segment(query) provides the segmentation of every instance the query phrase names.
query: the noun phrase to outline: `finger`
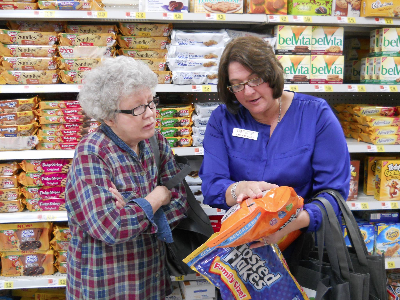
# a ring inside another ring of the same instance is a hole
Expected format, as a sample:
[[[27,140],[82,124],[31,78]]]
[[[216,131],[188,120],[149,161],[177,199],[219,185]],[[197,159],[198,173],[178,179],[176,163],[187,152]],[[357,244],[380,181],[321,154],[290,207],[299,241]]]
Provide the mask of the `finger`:
[[[117,191],[117,189],[114,183],[112,182],[111,181],[112,188],[116,189]]]
[[[265,246],[263,242],[259,242],[255,243],[249,246],[251,247],[248,248],[252,249],[256,248],[263,247]]]
[[[266,182],[260,182],[260,186],[261,190],[265,191],[266,190],[270,190],[270,189],[279,187],[278,185]]]
[[[123,199],[122,196],[118,191],[118,190],[115,189],[110,187],[109,190],[117,199],[117,200],[121,200]]]
[[[116,200],[116,204],[117,208],[121,209],[125,206],[124,205],[117,201]]]

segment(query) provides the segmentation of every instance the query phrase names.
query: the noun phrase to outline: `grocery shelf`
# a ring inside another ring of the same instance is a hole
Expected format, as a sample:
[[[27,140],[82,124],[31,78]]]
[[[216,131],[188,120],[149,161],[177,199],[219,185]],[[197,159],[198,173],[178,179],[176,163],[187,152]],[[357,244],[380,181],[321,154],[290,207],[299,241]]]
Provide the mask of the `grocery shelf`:
[[[0,290],[11,289],[39,288],[62,287],[66,285],[66,274],[62,274],[57,272],[53,275],[29,276],[24,276],[8,277],[0,276]]]
[[[375,92],[379,93],[394,92],[398,92],[400,86],[394,85],[369,84],[356,84],[347,83],[343,84],[285,84],[283,89],[303,93],[311,93],[315,92],[322,93],[362,93]]]
[[[26,210],[27,211],[12,213],[1,213],[0,223],[9,223],[24,222],[28,223],[39,222],[49,222],[49,221],[53,222],[68,221],[67,212],[65,211],[41,211],[33,212]]]
[[[370,153],[383,152],[389,153],[392,152],[400,152],[400,145],[375,145],[363,142],[358,142],[357,140],[350,138],[346,138],[347,146],[348,144],[348,149],[350,153],[365,153],[372,152]]]
[[[384,210],[399,209],[400,207],[400,201],[379,201],[374,198],[374,196],[369,196],[365,195],[362,191],[359,191],[357,200],[353,201],[348,201],[346,202],[350,209],[351,210]]]
[[[400,257],[387,257],[389,258],[385,258],[385,269],[396,269],[400,268]]]
[[[74,152],[74,150],[23,150],[21,151],[0,151],[0,161],[5,160],[12,160],[33,159],[54,159],[69,158],[73,158]]]

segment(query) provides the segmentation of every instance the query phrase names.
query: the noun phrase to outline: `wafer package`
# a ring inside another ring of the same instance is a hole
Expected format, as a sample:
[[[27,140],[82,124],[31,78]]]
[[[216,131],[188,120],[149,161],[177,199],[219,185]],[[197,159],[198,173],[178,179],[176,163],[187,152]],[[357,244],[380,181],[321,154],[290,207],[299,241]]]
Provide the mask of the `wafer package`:
[[[67,173],[72,162],[72,159],[48,159],[44,160],[24,160],[20,163],[19,164],[24,171],[27,172],[40,172],[44,173],[55,172]]]
[[[18,188],[8,188],[6,189],[0,189],[0,201],[10,201],[17,200],[19,197],[21,193],[20,189]]]
[[[54,253],[51,249],[46,251],[19,251],[3,252],[1,255],[2,268],[1,272],[1,276],[31,276],[46,275],[50,275],[54,274]]]
[[[287,265],[280,251],[276,245],[269,245],[253,249],[249,249],[249,244],[244,244],[240,246],[223,248],[208,247],[204,244],[183,260],[192,268],[220,289],[221,295],[224,300],[228,300],[251,299],[255,300],[274,299],[279,295],[279,300],[308,300],[307,296],[295,279],[290,273]]]

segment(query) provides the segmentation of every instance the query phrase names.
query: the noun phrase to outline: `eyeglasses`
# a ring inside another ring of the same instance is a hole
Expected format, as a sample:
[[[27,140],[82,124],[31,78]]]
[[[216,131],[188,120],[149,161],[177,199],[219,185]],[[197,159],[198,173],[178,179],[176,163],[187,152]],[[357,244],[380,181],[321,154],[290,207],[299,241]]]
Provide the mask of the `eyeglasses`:
[[[144,113],[148,107],[151,109],[155,109],[156,107],[159,103],[159,97],[154,97],[153,100],[146,105],[141,105],[129,110],[116,110],[115,112],[119,113],[130,114],[134,116],[138,116]]]
[[[227,86],[228,90],[233,93],[237,93],[242,91],[243,90],[244,90],[246,84],[251,87],[255,87],[260,85],[265,82],[264,81],[262,78],[256,77],[258,78],[251,79],[247,81],[237,84],[229,86]]]

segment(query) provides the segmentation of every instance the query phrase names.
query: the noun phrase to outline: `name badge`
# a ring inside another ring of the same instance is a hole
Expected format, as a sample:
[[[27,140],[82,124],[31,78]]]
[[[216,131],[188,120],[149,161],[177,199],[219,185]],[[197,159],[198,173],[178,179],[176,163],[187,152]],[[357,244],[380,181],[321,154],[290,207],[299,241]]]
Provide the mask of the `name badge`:
[[[254,131],[247,130],[238,128],[234,128],[233,131],[232,136],[234,136],[248,139],[257,140],[258,138],[258,132]]]

